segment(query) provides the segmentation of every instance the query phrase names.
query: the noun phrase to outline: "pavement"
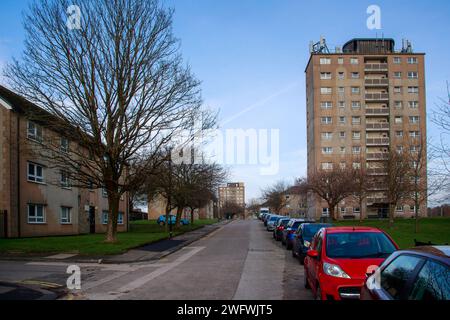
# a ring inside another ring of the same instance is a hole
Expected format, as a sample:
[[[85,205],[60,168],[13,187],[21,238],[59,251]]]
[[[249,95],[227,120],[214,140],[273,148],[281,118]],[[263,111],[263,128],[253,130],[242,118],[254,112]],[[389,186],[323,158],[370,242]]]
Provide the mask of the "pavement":
[[[165,256],[177,251],[182,248],[216,230],[231,221],[225,220],[211,225],[207,225],[203,227],[166,240],[162,240],[154,243],[130,250],[125,253],[117,255],[93,256],[86,256],[68,253],[63,253],[51,255],[45,254],[31,254],[27,255],[19,254],[0,254],[0,261],[16,261],[51,262],[84,263],[115,264],[141,262],[156,260],[160,259]]]
[[[87,262],[77,264],[81,270],[81,290],[65,290],[65,294],[58,299],[101,300],[215,300],[219,299],[230,300],[237,299],[241,300],[312,299],[312,293],[303,287],[303,268],[280,243],[273,241],[271,233],[267,232],[259,220],[238,220],[230,223],[212,227],[202,235],[174,239],[175,243],[143,248],[131,253],[122,255],[115,260],[100,264]],[[0,299],[6,298],[12,291],[10,283],[21,285],[45,283],[60,286],[59,290],[64,287],[68,276],[67,268],[72,262],[63,259],[52,261],[0,261]],[[40,289],[58,293],[58,289],[46,288],[41,286]],[[3,289],[5,296],[1,295]]]

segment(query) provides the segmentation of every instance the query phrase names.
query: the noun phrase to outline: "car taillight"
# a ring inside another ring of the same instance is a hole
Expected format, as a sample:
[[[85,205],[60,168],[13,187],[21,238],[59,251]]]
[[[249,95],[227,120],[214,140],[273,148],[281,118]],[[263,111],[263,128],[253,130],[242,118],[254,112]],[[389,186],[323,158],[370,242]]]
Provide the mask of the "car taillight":
[[[277,230],[281,231],[285,228],[283,226],[279,226],[278,228],[277,226]]]

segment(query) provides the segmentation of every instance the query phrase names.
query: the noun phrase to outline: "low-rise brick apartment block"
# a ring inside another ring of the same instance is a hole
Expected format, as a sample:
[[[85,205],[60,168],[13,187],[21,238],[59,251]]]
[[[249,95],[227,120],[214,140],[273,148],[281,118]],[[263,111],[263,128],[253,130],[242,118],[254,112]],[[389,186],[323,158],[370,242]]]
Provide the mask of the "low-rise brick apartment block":
[[[366,166],[368,173],[374,176],[382,176],[387,174],[383,162],[387,160],[388,152],[403,147],[406,140],[419,142],[426,141],[426,113],[424,53],[414,53],[410,46],[404,46],[402,50],[396,52],[394,39],[353,39],[332,54],[323,43],[320,51],[312,48],[310,58],[306,68],[307,126],[308,176],[320,169],[330,169],[341,164],[349,158],[358,160],[353,166]],[[348,199],[344,200],[337,209],[340,218],[358,218],[361,213],[366,217],[385,217],[388,213],[388,205],[386,197],[386,185],[380,182],[374,186],[362,207]],[[308,194],[308,216],[316,218],[329,215],[326,203],[314,194]],[[396,217],[410,217],[414,215],[414,203],[406,201],[396,207]],[[426,200],[420,208],[420,215],[426,215]],[[426,182],[426,169],[421,178]],[[426,162],[426,152],[423,154]]]
[[[0,233],[0,237],[26,237],[60,235],[70,235],[106,232],[108,217],[108,203],[106,194],[103,189],[90,190],[82,188],[72,187],[64,173],[52,168],[52,164],[48,158],[40,158],[38,154],[28,152],[29,149],[39,147],[46,136],[59,137],[61,144],[61,152],[70,152],[71,148],[79,147],[76,141],[70,141],[62,135],[53,131],[44,123],[37,123],[30,121],[27,115],[36,112],[44,112],[39,107],[4,87],[0,86]],[[118,232],[128,231],[128,194],[124,194],[120,202],[118,224]]]

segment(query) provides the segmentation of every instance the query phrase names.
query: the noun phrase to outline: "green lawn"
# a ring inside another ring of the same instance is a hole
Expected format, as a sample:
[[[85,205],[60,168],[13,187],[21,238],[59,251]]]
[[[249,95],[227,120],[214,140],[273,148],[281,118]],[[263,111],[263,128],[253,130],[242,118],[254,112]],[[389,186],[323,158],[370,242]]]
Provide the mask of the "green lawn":
[[[419,220],[419,233],[415,233],[414,220],[412,219],[397,219],[394,224],[393,228],[389,228],[389,220],[364,220],[362,224],[357,221],[340,221],[333,224],[340,226],[359,225],[375,227],[382,229],[390,235],[402,249],[409,248],[414,246],[414,238],[422,242],[426,242],[430,241],[436,244],[443,244],[447,243],[450,244],[450,218],[423,218]]]
[[[164,227],[160,227],[155,221],[136,221],[130,223],[130,233],[118,233],[118,242],[114,244],[109,244],[104,242],[104,234],[70,236],[48,237],[13,239],[0,239],[0,253],[9,253],[13,254],[30,253],[44,253],[48,254],[57,253],[77,253],[83,255],[106,255],[119,254],[125,252],[130,249],[161,240],[165,239],[169,236],[165,231]],[[178,235],[193,230],[200,228],[208,224],[213,224],[218,220],[196,220],[193,225],[184,226],[179,230],[174,230],[174,235]]]

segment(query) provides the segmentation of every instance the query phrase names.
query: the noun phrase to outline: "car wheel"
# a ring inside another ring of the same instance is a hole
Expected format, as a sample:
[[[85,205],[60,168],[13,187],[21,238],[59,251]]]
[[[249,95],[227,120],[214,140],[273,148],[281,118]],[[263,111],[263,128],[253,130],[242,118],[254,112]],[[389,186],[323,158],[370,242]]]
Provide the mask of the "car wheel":
[[[298,255],[299,262],[301,265],[305,265],[304,264],[305,257],[301,254]]]
[[[317,284],[316,291],[315,301],[316,300],[322,300],[322,296],[321,289],[319,284]]]
[[[306,289],[310,289],[310,286],[308,280],[307,271],[305,267],[304,272],[304,288]]]

